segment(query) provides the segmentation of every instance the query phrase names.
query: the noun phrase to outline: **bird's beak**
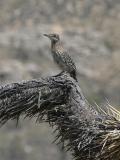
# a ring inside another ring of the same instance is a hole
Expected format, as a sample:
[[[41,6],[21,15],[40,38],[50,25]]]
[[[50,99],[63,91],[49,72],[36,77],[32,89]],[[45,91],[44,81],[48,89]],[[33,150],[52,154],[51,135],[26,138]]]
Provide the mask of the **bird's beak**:
[[[47,34],[42,34],[45,36],[49,38],[51,37]]]

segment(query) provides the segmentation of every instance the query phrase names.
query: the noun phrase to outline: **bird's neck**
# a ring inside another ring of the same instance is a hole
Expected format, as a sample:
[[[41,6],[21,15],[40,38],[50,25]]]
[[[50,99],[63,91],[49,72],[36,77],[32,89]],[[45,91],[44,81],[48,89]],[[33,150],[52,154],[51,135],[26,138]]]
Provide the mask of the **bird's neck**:
[[[55,50],[58,45],[60,45],[58,40],[57,42],[55,41],[51,41],[51,49],[54,50]]]
[[[62,50],[63,49],[60,41],[54,42],[55,41],[51,42],[51,49],[54,53],[55,52],[59,50]]]

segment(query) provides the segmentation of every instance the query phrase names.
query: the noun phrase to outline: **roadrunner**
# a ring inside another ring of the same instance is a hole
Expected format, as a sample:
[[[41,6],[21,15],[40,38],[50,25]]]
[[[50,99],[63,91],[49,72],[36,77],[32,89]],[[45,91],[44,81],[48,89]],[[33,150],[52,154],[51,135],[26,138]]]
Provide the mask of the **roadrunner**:
[[[70,75],[72,77],[76,80],[76,67],[73,61],[69,55],[68,55],[67,51],[64,50],[61,44],[59,35],[57,34],[44,34],[44,36],[48,37],[51,41],[51,52],[54,60],[57,64],[62,70],[63,71],[67,71]]]

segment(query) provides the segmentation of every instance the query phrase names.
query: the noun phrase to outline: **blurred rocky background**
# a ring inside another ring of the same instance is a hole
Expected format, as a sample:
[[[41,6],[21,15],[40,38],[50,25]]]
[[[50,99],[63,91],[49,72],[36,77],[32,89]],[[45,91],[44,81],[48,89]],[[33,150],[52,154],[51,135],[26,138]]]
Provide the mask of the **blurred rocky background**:
[[[60,72],[56,65],[53,62],[50,53],[50,42],[43,35],[43,33],[48,33],[55,32],[60,34],[65,47],[74,60],[77,66],[79,82],[84,93],[88,100],[92,103],[96,102],[99,104],[104,104],[107,98],[112,105],[119,108],[120,104],[120,0],[50,0],[0,0],[0,85],[12,82],[20,81],[22,80],[36,78],[54,75]],[[47,124],[35,124],[34,120],[22,120],[16,129],[16,122],[10,122],[0,129],[0,159],[4,160],[64,160],[71,159],[69,154],[67,155],[62,151],[60,145],[58,148],[55,144],[51,144],[53,140],[52,130]]]

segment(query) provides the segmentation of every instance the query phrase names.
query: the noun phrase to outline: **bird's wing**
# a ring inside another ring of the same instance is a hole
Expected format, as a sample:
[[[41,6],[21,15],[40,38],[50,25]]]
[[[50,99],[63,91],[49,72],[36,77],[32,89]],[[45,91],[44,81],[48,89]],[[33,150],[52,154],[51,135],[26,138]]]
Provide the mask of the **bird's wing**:
[[[75,64],[72,59],[70,55],[66,52],[65,52],[61,54],[61,58],[66,65],[67,67],[68,65],[71,69],[76,70],[76,68]]]

